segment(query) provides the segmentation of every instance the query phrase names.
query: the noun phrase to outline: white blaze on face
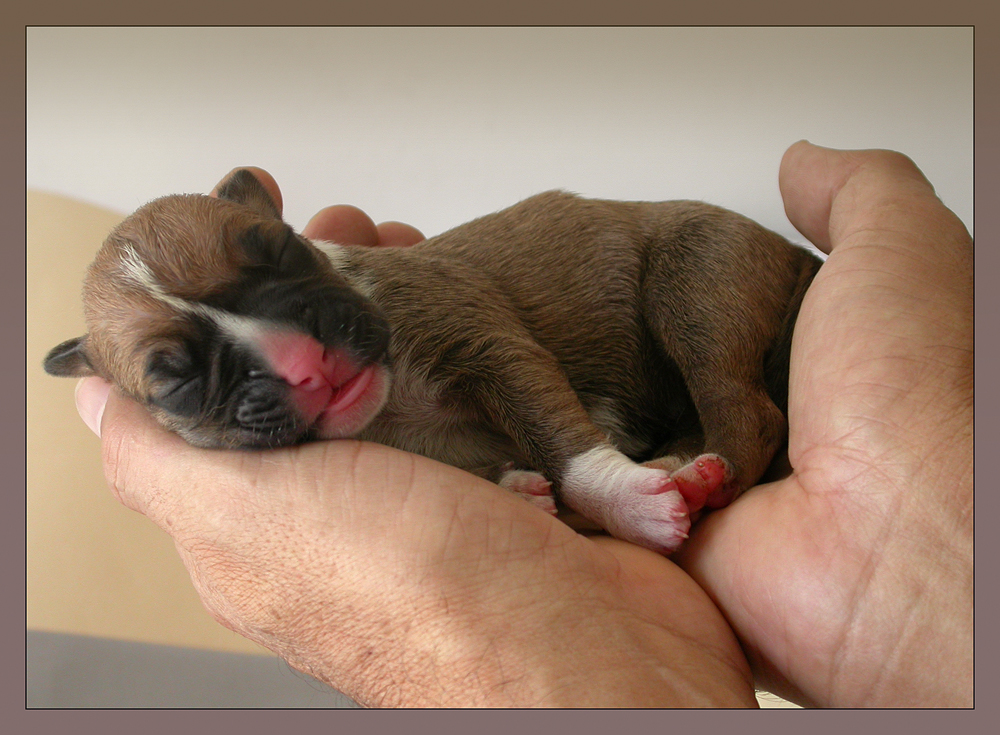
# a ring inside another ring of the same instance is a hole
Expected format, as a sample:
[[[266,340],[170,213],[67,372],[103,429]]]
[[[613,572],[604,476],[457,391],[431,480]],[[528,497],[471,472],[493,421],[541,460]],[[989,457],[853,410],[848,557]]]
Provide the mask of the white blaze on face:
[[[330,241],[320,240],[310,240],[311,243],[327,256],[336,270],[341,271],[347,263],[347,255],[346,248],[342,245]]]
[[[225,334],[229,336],[235,341],[257,351],[261,336],[268,328],[263,320],[231,313],[199,302],[195,302],[172,295],[165,291],[148,266],[130,246],[124,246],[121,260],[122,274],[128,280],[137,285],[159,301],[179,313],[194,315],[209,319]]]
[[[308,425],[316,423],[322,438],[337,438],[351,436],[365,427],[388,400],[389,373],[379,365],[359,365],[345,349],[328,348],[313,337],[285,325],[236,314],[198,302],[180,298],[165,291],[148,266],[131,247],[125,247],[121,263],[123,276],[177,313],[194,315],[211,320],[223,334],[257,354],[275,377],[282,379],[290,386],[292,402]]]

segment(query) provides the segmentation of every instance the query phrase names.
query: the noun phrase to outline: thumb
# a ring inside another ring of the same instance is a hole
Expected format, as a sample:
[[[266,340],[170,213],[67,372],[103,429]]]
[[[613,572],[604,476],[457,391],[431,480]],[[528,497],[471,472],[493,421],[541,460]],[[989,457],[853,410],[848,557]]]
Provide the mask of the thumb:
[[[911,159],[897,152],[885,150],[834,150],[799,141],[790,147],[783,156],[779,172],[779,185],[789,219],[796,228],[825,253],[857,234],[892,231],[919,242],[926,241],[928,223],[953,233],[967,234],[963,225],[937,198],[931,185]],[[920,216],[915,218],[912,213],[919,208]],[[927,222],[929,214],[936,222]]]
[[[297,447],[260,451],[199,449],[158,425],[142,405],[126,397],[99,378],[87,378],[78,385],[77,406],[86,423],[100,435],[105,477],[116,499],[131,509],[144,514],[178,541],[191,534],[221,540],[236,533],[246,536],[250,527],[287,522],[295,516],[322,521],[325,530],[343,532],[342,541],[352,537],[362,549],[370,542],[385,547],[397,546],[403,554],[421,539],[398,533],[403,526],[446,539],[460,505],[463,512],[490,507],[497,524],[503,526],[506,515],[527,515],[543,527],[551,518],[485,480],[428,459],[380,445],[346,440],[315,442]]]
[[[107,382],[99,378],[89,376],[78,383],[75,395],[77,409],[85,424],[102,439],[102,456],[106,479],[117,499],[132,510],[143,513],[167,531],[172,524],[164,500],[172,495],[155,491],[166,482],[178,487],[191,486],[178,481],[178,473],[184,473],[189,466],[193,449],[177,436],[162,429],[141,405],[123,396]]]
[[[830,253],[829,221],[832,203],[849,177],[860,163],[850,152],[821,148],[803,140],[792,145],[783,156],[779,170],[779,186],[789,220],[803,235],[824,252]]]
[[[75,391],[75,399],[78,412],[86,425],[100,438],[101,432],[100,425],[111,388],[111,384],[97,377],[87,377],[78,382]]]
[[[918,421],[941,422],[946,416],[929,417],[932,407],[940,412],[941,395],[947,391],[953,415],[964,419],[971,393],[973,322],[972,293],[972,240],[961,221],[936,197],[933,188],[909,157],[890,151],[837,151],[799,142],[789,148],[782,160],[779,182],[789,220],[818,247],[831,254],[807,292],[796,326],[789,388],[791,455],[795,456],[806,444],[826,446],[851,441],[870,444],[875,426],[919,428]]]

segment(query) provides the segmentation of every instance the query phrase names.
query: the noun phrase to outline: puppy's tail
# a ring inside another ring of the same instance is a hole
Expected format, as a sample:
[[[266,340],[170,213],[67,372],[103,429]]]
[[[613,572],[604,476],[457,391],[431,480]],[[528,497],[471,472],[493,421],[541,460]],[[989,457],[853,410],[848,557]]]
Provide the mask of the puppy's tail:
[[[765,383],[769,394],[779,409],[787,415],[790,351],[793,332],[802,301],[805,294],[823,261],[803,250],[802,266],[775,344],[765,359],[764,374]]]

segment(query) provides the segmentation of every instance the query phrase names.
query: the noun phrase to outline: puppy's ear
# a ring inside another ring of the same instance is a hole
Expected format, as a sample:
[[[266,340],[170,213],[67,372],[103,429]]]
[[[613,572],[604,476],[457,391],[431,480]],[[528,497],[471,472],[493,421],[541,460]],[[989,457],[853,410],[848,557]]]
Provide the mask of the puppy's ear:
[[[217,194],[219,198],[236,202],[248,206],[260,214],[275,219],[281,219],[281,214],[278,207],[269,194],[267,190],[253,174],[248,169],[238,169],[218,189]]]
[[[86,345],[86,335],[63,342],[52,349],[44,359],[43,366],[48,374],[61,377],[86,377],[96,374],[86,355],[85,349]]]

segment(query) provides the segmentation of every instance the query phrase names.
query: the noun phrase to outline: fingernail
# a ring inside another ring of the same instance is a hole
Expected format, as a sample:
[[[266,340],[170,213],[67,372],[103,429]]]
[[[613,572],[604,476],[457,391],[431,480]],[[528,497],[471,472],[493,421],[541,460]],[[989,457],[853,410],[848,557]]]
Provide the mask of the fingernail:
[[[93,378],[84,378],[78,382],[75,391],[75,399],[78,412],[86,425],[100,438],[100,431],[101,421],[111,388],[110,384],[102,380]]]

